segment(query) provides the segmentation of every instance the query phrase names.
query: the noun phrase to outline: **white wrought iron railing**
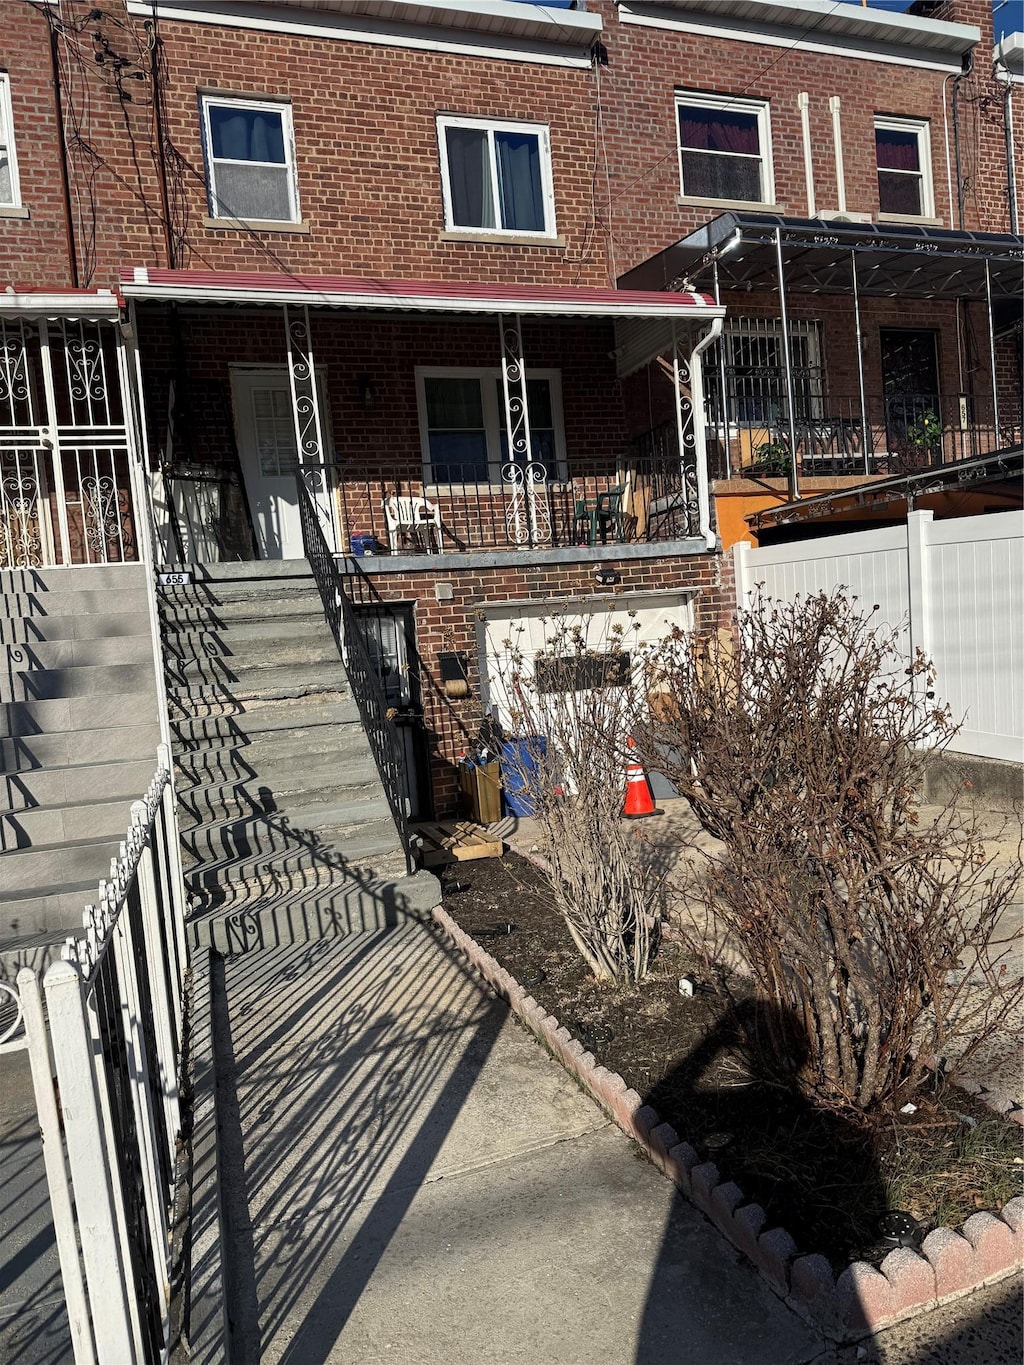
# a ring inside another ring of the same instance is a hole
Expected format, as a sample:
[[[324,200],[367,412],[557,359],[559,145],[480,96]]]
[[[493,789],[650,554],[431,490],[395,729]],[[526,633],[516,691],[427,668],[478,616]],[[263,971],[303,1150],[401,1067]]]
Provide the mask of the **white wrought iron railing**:
[[[67,938],[60,957],[41,974],[28,967],[18,972],[16,988],[0,985],[9,1007],[0,1040],[0,1052],[28,1051],[58,1252],[76,1365],[155,1365],[166,1360],[170,1337],[172,1266],[172,1214],[180,1122],[180,1081],[185,967],[184,894],[176,830],[169,748],[161,745],[155,774],[144,797],[132,806],[130,828],[95,903],[83,912],[83,933]]]
[[[117,563],[139,559],[133,492],[133,436],[124,340],[113,320],[58,317],[37,321],[0,319],[0,569]]]

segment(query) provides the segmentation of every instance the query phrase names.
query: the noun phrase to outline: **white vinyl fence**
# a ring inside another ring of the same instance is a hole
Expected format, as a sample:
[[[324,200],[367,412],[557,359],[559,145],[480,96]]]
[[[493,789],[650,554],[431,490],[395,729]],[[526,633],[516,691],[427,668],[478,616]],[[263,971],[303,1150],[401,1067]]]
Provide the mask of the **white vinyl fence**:
[[[178,1136],[183,987],[186,962],[183,922],[184,896],[176,830],[169,750],[161,745],[156,773],[143,799],[133,804],[130,828],[96,902],[84,912],[84,931],[66,941],[61,957],[41,975],[26,966],[17,975],[17,991],[3,984],[8,1019],[0,1037],[0,1052],[28,1049],[47,1183],[76,1365],[161,1365],[167,1358],[171,1293],[172,1209]]]
[[[799,595],[845,587],[869,610],[878,604],[878,619],[900,631],[909,662],[916,647],[933,659],[937,672],[937,695],[950,705],[961,728],[950,748],[966,754],[1016,761],[1024,760],[1024,512],[1016,511],[934,521],[930,511],[910,512],[905,525],[755,549],[742,542],[734,550],[739,605],[759,583],[772,598],[788,601]]]

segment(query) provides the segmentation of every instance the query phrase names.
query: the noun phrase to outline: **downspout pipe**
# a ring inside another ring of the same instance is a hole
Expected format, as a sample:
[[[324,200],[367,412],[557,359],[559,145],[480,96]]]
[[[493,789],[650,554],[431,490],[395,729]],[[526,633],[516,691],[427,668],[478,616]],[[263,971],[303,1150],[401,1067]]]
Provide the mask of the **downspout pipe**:
[[[1006,152],[1009,219],[1010,232],[1016,236],[1019,232],[1019,210],[1017,197],[1015,143],[1012,122],[1012,100],[1013,86],[1009,78],[1006,83],[1004,98],[1004,133]]]
[[[711,517],[706,437],[706,416],[703,377],[703,354],[723,335],[724,319],[719,317],[712,320],[710,327],[698,341],[690,353],[690,380],[696,466],[698,505],[698,533],[704,538],[708,551],[714,550],[719,540],[711,525]]]

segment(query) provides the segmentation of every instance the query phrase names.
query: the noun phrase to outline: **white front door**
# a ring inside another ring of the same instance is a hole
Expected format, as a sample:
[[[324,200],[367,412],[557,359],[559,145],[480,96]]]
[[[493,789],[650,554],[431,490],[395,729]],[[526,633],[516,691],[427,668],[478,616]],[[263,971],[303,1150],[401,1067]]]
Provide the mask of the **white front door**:
[[[298,460],[290,390],[287,373],[282,371],[238,372],[232,373],[232,388],[239,453],[247,497],[260,556],[267,559],[300,559],[304,555],[296,480]]]

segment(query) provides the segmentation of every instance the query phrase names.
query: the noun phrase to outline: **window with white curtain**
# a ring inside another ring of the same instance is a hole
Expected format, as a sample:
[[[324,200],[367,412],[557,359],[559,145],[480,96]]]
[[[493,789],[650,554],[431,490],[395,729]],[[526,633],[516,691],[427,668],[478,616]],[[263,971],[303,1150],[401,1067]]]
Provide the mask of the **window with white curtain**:
[[[0,207],[18,207],[20,203],[19,185],[13,133],[10,91],[10,79],[8,73],[0,71]]]
[[[771,152],[769,111],[766,101],[697,92],[679,92],[676,97],[677,127],[681,194],[689,199],[746,203],[771,203],[775,197]]]
[[[299,218],[290,104],[224,98],[203,96],[202,104],[210,213],[213,217],[246,221],[297,222]]]
[[[417,368],[416,377],[425,483],[439,485],[501,483],[501,467],[510,460],[502,378],[498,369]],[[534,370],[527,374],[527,399],[533,460],[543,463],[551,479],[565,478],[565,447],[559,370]],[[522,464],[525,457],[515,456]]]
[[[554,208],[548,130],[544,125],[492,122],[443,116],[437,119],[446,228],[450,230],[551,237],[555,232]]]

